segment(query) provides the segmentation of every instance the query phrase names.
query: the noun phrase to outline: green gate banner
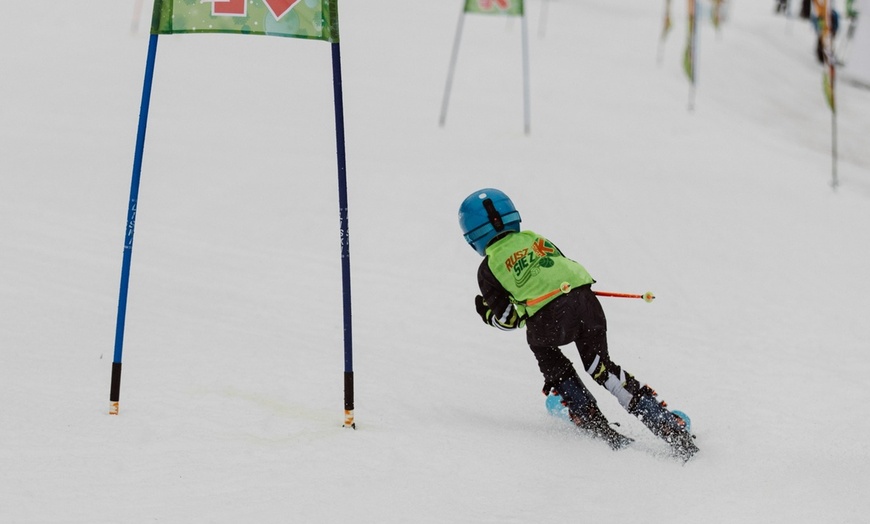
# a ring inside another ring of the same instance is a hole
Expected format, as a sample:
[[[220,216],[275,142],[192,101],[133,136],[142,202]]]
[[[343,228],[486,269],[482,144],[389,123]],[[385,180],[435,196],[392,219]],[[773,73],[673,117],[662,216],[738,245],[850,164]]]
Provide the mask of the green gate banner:
[[[337,0],[155,0],[151,34],[204,33],[230,33],[278,36],[322,40],[334,43],[339,41]]]
[[[500,14],[519,16],[523,16],[523,0],[466,0],[465,11],[467,13]]]

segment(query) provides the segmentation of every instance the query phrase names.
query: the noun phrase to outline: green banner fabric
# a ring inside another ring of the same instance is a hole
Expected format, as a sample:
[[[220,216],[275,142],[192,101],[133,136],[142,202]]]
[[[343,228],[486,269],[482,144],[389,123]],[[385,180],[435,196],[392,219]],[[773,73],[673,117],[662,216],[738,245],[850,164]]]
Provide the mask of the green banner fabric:
[[[516,16],[523,16],[523,0],[466,0],[465,11],[467,13],[498,14],[502,14]]]
[[[334,43],[339,41],[337,0],[155,0],[151,34],[204,33],[230,33],[278,36],[322,40]]]

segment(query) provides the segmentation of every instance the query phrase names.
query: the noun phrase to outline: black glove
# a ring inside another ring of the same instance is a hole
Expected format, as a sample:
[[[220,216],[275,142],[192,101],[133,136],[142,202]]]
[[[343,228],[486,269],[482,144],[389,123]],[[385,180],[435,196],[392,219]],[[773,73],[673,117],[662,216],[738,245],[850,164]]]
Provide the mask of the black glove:
[[[484,323],[490,324],[489,319],[491,315],[491,311],[489,307],[481,295],[477,295],[475,298],[475,304],[477,312],[481,317]]]

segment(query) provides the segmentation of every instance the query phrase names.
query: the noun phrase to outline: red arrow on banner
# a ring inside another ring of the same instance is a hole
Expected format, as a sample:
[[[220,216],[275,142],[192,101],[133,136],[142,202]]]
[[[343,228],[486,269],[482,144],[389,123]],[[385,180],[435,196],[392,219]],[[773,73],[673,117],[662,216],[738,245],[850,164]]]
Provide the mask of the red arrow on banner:
[[[297,4],[301,0],[264,0],[276,20],[279,20]]]
[[[212,4],[212,11],[214,15],[235,16],[247,16],[246,8],[247,0],[204,0]],[[263,0],[275,19],[279,20],[291,10],[300,0]]]
[[[493,8],[493,4],[497,4],[497,7],[503,10],[507,10],[510,6],[510,0],[479,0],[479,6],[483,9],[488,10]]]
[[[246,4],[245,0],[206,0],[212,3],[212,15],[233,16],[246,16]]]

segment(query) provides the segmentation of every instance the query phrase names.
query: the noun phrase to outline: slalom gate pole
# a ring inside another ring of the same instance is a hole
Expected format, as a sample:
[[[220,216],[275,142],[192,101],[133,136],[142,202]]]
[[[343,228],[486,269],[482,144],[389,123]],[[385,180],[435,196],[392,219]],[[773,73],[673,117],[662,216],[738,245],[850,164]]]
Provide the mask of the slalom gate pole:
[[[832,177],[831,186],[835,191],[839,184],[837,171],[838,157],[837,130],[837,108],[836,85],[836,70],[837,62],[836,57],[835,40],[830,28],[832,27],[832,21],[831,2],[829,0],[827,4],[826,19],[826,25],[828,33],[828,41],[829,45],[828,54],[826,58],[830,81],[831,97],[832,127]]]
[[[340,234],[343,301],[344,343],[344,422],[343,426],[355,429],[354,412],[354,388],[352,336],[351,282],[350,265],[350,250],[348,208],[348,198],[346,172],[346,159],[341,68],[340,45],[337,41],[331,44],[332,53],[333,78],[336,134],[338,177]]]
[[[835,191],[839,185],[837,169],[838,160],[837,139],[837,119],[836,108],[832,112],[832,179],[831,186]],[[832,90],[833,88],[833,76],[832,78]],[[833,75],[834,67],[831,70]]]
[[[522,37],[522,50],[523,72],[524,111],[524,132],[527,136],[530,132],[530,91],[528,39],[527,21],[525,14],[525,6],[521,15]]]
[[[539,18],[538,38],[542,38],[545,36],[545,32],[548,12],[549,0],[542,0],[541,4],[541,8]]]
[[[689,48],[689,60],[691,64],[690,86],[689,95],[688,108],[691,113],[694,110],[697,75],[697,50],[698,40],[697,36],[698,32],[698,9],[696,0],[689,0],[689,15],[691,18],[690,25],[691,29],[689,37],[691,42]]]
[[[636,294],[624,293],[601,291],[592,291],[597,296],[623,298],[641,299],[650,304],[655,298],[652,292],[647,292],[643,294]]]
[[[157,50],[158,35],[153,33],[150,37],[143,86],[135,151],[125,237],[119,295],[119,299],[110,391],[110,415],[118,415],[124,333],[130,272],[141,171],[150,102],[152,82]]]
[[[657,56],[657,64],[661,66],[664,56],[664,52],[665,42],[670,31],[671,24],[670,15],[670,6],[671,0],[665,0],[662,30],[659,40]]]
[[[439,126],[443,127],[445,123],[450,94],[452,86],[453,78],[459,50],[465,14],[463,1],[463,8],[460,14],[457,26],[451,57],[442,103],[441,111],[439,119]]]

